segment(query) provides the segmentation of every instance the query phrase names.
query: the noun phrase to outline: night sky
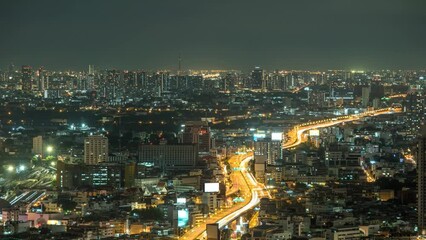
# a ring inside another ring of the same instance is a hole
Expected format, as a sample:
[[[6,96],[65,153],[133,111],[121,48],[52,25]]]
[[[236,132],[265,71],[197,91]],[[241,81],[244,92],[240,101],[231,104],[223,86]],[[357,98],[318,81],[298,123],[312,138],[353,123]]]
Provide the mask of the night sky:
[[[177,68],[177,57],[181,53],[183,69],[238,69],[247,70],[259,65],[267,69],[366,69],[426,69],[426,0],[295,0],[291,1],[277,0],[154,0],[150,1],[70,0],[34,1],[1,0],[0,5],[0,68],[5,69],[12,62],[16,65],[44,66],[48,69],[86,69],[89,63],[104,68],[139,69]]]

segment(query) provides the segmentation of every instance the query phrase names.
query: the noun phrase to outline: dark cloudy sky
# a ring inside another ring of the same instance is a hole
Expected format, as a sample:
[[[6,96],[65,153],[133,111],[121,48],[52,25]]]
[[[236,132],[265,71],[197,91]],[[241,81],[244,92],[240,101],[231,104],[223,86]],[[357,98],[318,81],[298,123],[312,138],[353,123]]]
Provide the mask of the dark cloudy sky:
[[[38,66],[42,65],[49,69],[85,69],[89,63],[97,66],[132,69],[177,68],[177,59],[180,52],[183,59],[183,68],[204,68],[249,69],[256,65],[269,69],[328,69],[332,68],[359,69],[395,68],[412,69],[426,68],[426,0],[257,0],[152,0],[147,1],[103,0],[47,0],[0,0],[0,68],[4,69],[10,63]]]

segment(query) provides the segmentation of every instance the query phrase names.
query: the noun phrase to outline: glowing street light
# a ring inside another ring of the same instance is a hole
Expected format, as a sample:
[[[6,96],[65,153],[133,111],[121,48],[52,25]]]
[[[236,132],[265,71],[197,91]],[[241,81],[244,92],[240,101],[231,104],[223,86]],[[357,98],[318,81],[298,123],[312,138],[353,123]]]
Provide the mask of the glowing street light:
[[[20,165],[19,167],[19,171],[25,171],[26,168],[25,165]]]
[[[52,153],[53,151],[53,147],[51,146],[47,146],[46,150],[48,153]]]
[[[14,166],[10,165],[9,165],[7,169],[9,172],[15,171],[14,170]]]

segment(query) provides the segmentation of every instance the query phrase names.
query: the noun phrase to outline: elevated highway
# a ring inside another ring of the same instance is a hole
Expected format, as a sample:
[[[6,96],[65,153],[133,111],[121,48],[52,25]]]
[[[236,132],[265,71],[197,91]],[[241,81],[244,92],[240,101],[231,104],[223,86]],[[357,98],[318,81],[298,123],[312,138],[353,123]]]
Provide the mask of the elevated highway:
[[[239,168],[241,171],[234,171],[231,175],[232,182],[238,182],[237,188],[244,197],[244,202],[227,209],[223,209],[205,221],[206,224],[218,222],[220,229],[250,209],[259,204],[261,198],[266,197],[271,197],[263,184],[258,182],[249,170],[248,167],[249,162],[254,158],[248,155],[238,156],[238,155],[231,158],[229,161],[231,168]],[[291,130],[287,137],[287,141],[283,145],[283,149],[288,149],[293,148],[304,142],[303,133],[309,130],[327,127],[347,122],[355,121],[367,117],[371,117],[385,114],[389,114],[401,112],[402,108],[384,108],[381,109],[369,111],[358,114],[348,115],[305,123],[297,125]],[[184,234],[180,239],[206,239],[206,228],[204,223],[193,228]]]

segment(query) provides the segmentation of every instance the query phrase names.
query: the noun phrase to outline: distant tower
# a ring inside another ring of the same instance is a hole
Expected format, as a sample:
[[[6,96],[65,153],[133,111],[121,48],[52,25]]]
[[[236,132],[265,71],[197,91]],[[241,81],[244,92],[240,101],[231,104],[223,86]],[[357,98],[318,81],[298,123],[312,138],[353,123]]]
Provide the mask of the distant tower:
[[[409,129],[411,133],[412,134],[417,134],[421,129],[421,125],[425,123],[426,119],[426,100],[425,93],[423,92],[417,91],[419,92],[412,92],[408,94],[407,95],[405,99],[404,106],[407,117],[407,124],[409,125]]]
[[[45,78],[44,74],[45,76],[44,68],[42,67],[41,66],[38,70],[36,76],[37,74],[37,79],[38,83],[37,81],[38,89],[40,91],[44,91],[45,89]]]
[[[178,60],[178,74],[180,77],[181,73],[181,63],[182,61],[181,56],[179,53]]]
[[[258,90],[263,88],[264,87],[264,83],[265,77],[264,70],[259,67],[255,67],[251,74],[251,88],[254,89],[258,89]]]
[[[370,86],[365,86],[367,87],[362,87],[362,106],[364,107],[368,107],[369,102],[370,98],[371,89]]]
[[[89,70],[88,74],[90,75],[94,75],[95,74],[95,70],[94,65],[89,65],[89,67],[88,72]]]
[[[33,80],[32,72],[32,68],[31,66],[27,66],[23,65],[21,70],[22,76],[22,90],[26,92],[30,92],[32,90]]]

